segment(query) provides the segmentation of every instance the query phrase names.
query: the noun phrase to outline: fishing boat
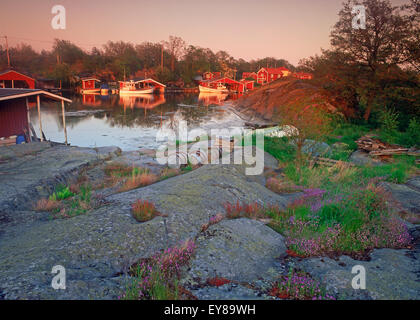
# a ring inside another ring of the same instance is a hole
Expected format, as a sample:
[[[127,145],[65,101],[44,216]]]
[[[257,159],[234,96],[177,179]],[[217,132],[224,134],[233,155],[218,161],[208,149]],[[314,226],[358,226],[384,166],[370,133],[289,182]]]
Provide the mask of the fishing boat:
[[[120,95],[135,95],[152,94],[154,90],[154,87],[149,85],[143,81],[137,81],[132,80],[128,81],[120,81],[120,89],[119,91]]]
[[[210,86],[205,86],[199,85],[199,91],[203,93],[218,93],[229,92],[229,91],[225,85],[221,83],[216,83],[216,85],[211,86],[212,84],[208,85]]]

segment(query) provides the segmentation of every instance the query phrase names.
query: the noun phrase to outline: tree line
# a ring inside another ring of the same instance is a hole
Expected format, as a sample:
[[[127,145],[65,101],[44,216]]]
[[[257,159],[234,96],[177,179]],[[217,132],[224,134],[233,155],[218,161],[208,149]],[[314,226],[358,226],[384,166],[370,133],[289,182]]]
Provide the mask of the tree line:
[[[151,42],[145,42],[138,44],[121,41],[110,41],[100,48],[94,47],[89,51],[84,50],[72,42],[65,40],[55,39],[52,49],[36,52],[31,45],[23,43],[9,49],[12,67],[37,77],[61,80],[64,86],[74,86],[81,75],[94,75],[108,81],[114,81],[133,76],[147,75],[165,83],[170,82],[182,81],[186,86],[193,85],[194,77],[207,71],[219,71],[228,76],[239,79],[243,72],[256,71],[261,67],[278,67],[283,66],[295,71],[294,66],[284,59],[278,59],[271,57],[248,61],[233,58],[225,51],[214,52],[210,49],[186,44],[182,38],[175,36],[170,36],[168,40],[155,43]],[[0,69],[7,68],[6,48],[0,45]]]

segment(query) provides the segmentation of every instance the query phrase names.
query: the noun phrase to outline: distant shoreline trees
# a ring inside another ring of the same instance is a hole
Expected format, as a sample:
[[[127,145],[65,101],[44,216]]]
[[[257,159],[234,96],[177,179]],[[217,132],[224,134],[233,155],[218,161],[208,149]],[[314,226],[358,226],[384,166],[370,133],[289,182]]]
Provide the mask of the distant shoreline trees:
[[[138,44],[121,41],[108,41],[102,48],[94,47],[89,51],[85,51],[70,41],[55,39],[52,50],[43,50],[37,53],[29,44],[20,44],[10,49],[12,66],[21,71],[26,72],[36,77],[49,78],[63,81],[63,87],[73,86],[75,76],[94,75],[108,81],[116,81],[125,78],[147,75],[163,82],[175,82],[180,80],[187,85],[192,85],[195,76],[208,71],[224,71],[239,79],[243,72],[256,71],[261,67],[269,66],[274,67],[284,66],[294,71],[295,67],[286,60],[269,57],[248,61],[234,58],[224,51],[214,52],[210,49],[186,44],[182,37],[170,36],[168,40],[155,43],[151,42],[145,42]],[[5,49],[0,45],[0,70],[7,69],[7,59]]]

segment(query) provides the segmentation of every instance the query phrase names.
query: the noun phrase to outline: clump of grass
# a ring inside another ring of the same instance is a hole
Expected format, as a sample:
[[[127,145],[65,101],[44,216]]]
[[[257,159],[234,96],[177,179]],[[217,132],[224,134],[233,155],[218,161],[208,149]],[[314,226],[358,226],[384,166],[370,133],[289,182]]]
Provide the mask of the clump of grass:
[[[161,253],[156,254],[150,258],[143,260],[130,268],[130,273],[133,277],[131,283],[127,286],[126,291],[119,299],[132,300],[174,300],[179,299],[179,291],[178,281],[181,275],[182,270],[189,262],[194,252],[196,245],[192,240],[188,240],[179,246],[167,249]]]
[[[83,185],[77,185],[77,188],[73,187],[74,192],[70,191],[70,188],[66,186],[61,186],[47,199],[40,199],[35,206],[35,210],[40,211],[47,211],[51,212],[52,218],[70,218],[85,213],[94,206],[91,191],[91,187],[88,183]]]
[[[60,202],[56,200],[48,199],[43,198],[43,199],[38,200],[34,208],[37,211],[54,211],[60,208]]]
[[[156,175],[149,173],[145,172],[138,175],[134,175],[126,180],[122,187],[121,186],[120,191],[124,192],[127,191],[141,187],[149,185],[156,182],[158,179]]]
[[[225,209],[226,213],[226,218],[231,219],[235,219],[243,217],[254,219],[262,219],[267,218],[267,212],[271,210],[274,211],[279,211],[275,206],[269,207],[265,207],[257,203],[247,204],[241,204],[239,201],[234,204],[228,202],[228,203],[224,204]]]
[[[283,193],[291,193],[296,192],[300,190],[300,188],[289,181],[285,181],[281,179],[279,179],[275,177],[271,177],[267,179],[266,183],[266,187],[272,191],[276,193],[282,194]]]
[[[119,177],[117,178],[127,177],[131,175],[137,175],[143,172],[145,172],[145,168],[136,167],[121,163],[110,163],[108,164],[107,164],[104,170],[105,174],[110,177]]]
[[[144,222],[148,221],[152,219],[156,216],[160,214],[159,213],[156,209],[154,204],[148,201],[138,199],[140,200],[138,200],[132,204],[132,216],[139,222]]]
[[[288,275],[282,276],[280,280],[275,283],[273,287],[270,291],[270,295],[283,299],[300,300],[336,300],[334,296],[326,293],[326,289],[322,286],[316,281],[311,278],[309,274],[302,272],[297,272],[290,268]]]
[[[61,185],[56,189],[56,191],[48,198],[53,201],[58,201],[66,199],[74,196],[75,195],[74,193],[70,191],[69,187]]]

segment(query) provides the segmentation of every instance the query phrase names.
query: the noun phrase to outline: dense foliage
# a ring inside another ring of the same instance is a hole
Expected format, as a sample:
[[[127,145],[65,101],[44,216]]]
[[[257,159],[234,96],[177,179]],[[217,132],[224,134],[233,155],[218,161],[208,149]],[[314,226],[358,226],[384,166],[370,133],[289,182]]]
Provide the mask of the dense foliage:
[[[89,75],[95,75],[105,80],[111,81],[120,80],[125,77],[136,76],[152,76],[165,83],[182,81],[186,85],[192,84],[195,76],[208,71],[220,71],[229,76],[239,78],[243,72],[256,71],[261,67],[270,66],[270,67],[281,66],[294,70],[294,66],[284,59],[277,59],[270,57],[262,59],[247,61],[243,59],[235,59],[224,51],[214,52],[210,49],[186,44],[180,37],[170,36],[168,40],[156,43],[148,42],[137,44],[120,41],[110,41],[101,48],[94,47],[89,52],[68,41],[56,39],[51,50],[45,50],[37,53],[29,44],[21,44],[9,49],[12,67],[31,74],[37,77],[62,80],[64,86],[75,86],[78,76]],[[5,69],[7,65],[6,47],[0,45],[0,70]]]
[[[333,28],[331,34],[331,49],[323,50],[321,54],[301,61],[299,68],[314,73],[316,82],[335,95],[336,99],[344,103],[345,107],[341,111],[349,117],[376,125],[379,118],[379,113],[389,109],[395,110],[399,129],[407,128],[411,119],[420,119],[420,89],[419,85],[420,55],[419,46],[420,22],[420,8],[417,0],[411,0],[410,4],[401,6],[394,6],[387,0],[347,0],[339,14],[339,19]],[[354,16],[351,9],[356,5],[363,5],[366,9],[366,29],[352,29],[352,20]]]

